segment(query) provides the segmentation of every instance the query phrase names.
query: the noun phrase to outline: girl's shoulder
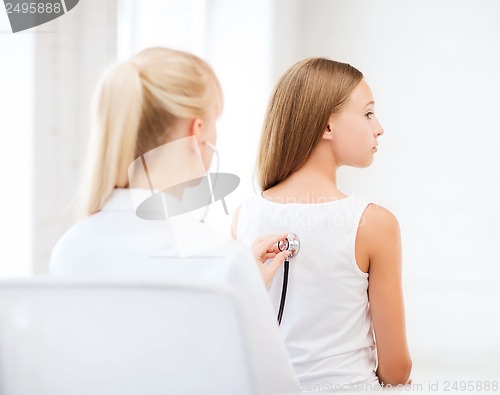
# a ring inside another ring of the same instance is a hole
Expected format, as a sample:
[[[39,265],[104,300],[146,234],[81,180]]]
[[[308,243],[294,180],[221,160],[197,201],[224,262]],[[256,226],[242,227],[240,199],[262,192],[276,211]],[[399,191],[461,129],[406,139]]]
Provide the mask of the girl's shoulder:
[[[398,225],[398,221],[395,215],[390,211],[386,208],[382,206],[372,202],[370,202],[367,206],[363,214],[365,221],[369,224],[375,226],[389,227],[393,226]]]
[[[377,248],[382,242],[384,240],[391,242],[400,238],[400,229],[398,220],[394,214],[386,208],[374,203],[369,203],[363,213],[359,226],[357,234],[357,241],[371,249]]]

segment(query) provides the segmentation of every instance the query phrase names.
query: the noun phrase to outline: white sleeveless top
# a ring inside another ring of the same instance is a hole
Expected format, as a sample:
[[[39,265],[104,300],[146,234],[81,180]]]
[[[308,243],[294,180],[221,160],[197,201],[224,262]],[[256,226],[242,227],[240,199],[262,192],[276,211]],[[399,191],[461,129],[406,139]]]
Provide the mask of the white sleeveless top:
[[[238,241],[250,247],[256,237],[271,233],[296,233],[300,239],[300,252],[290,260],[288,287],[280,330],[283,336],[302,391],[311,391],[353,388],[371,389],[379,385],[375,374],[377,358],[368,301],[368,275],[358,268],[355,258],[355,242],[358,226],[363,223],[362,214],[370,202],[364,198],[352,197],[322,203],[308,204],[298,203],[282,204],[267,200],[260,195],[254,195],[241,206],[238,223]],[[279,308],[283,279],[283,265],[274,278],[269,292],[276,315]]]

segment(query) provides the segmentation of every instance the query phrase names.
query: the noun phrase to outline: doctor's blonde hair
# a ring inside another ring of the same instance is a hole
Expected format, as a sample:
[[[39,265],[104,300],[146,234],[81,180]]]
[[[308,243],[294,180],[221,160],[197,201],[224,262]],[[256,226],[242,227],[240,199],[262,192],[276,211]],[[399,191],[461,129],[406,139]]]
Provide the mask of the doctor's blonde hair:
[[[88,216],[100,210],[115,188],[125,188],[129,186],[128,167],[139,156],[169,141],[169,133],[179,118],[205,118],[210,106],[217,105],[219,113],[222,109],[222,93],[218,79],[212,69],[205,61],[190,53],[159,47],[145,49],[127,61],[117,64],[108,71],[98,86],[93,99],[93,131],[90,144],[85,177],[80,195],[81,216]]]
[[[288,69],[278,81],[271,96],[265,117],[259,150],[257,168],[260,187],[264,191],[280,183],[304,164],[319,143],[326,128],[331,115],[340,111],[349,98],[351,94],[363,78],[363,74],[351,65],[323,58],[311,58],[300,61]]]

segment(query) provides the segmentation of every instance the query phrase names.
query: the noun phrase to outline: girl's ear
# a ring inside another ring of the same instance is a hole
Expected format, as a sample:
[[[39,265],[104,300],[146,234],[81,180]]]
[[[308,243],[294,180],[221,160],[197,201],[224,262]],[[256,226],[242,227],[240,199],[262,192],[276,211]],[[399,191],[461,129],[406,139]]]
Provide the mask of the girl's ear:
[[[323,134],[322,138],[326,140],[332,140],[334,131],[333,121],[332,117],[330,117],[329,121],[323,133]]]

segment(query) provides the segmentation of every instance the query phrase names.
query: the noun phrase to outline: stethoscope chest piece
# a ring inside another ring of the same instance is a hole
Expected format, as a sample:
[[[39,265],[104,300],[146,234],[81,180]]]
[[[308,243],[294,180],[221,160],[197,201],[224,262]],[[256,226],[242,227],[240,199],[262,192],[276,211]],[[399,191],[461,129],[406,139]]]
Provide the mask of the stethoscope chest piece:
[[[285,241],[279,241],[277,246],[280,251],[284,251],[287,250],[291,252],[291,253],[287,260],[292,257],[296,256],[298,253],[300,249],[300,241],[297,235],[292,233],[289,233],[286,238]]]

